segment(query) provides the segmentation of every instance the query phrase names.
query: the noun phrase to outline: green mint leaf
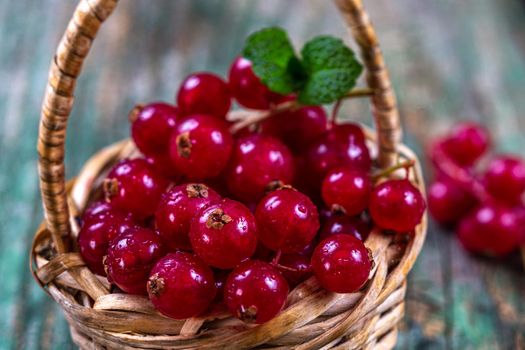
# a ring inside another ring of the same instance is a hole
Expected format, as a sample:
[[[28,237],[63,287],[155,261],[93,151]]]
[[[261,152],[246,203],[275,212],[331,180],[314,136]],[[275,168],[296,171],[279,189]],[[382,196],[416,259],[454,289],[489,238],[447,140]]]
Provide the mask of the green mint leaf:
[[[298,97],[299,101],[303,104],[310,105],[329,104],[341,98],[349,92],[355,85],[357,79],[361,73],[363,68],[357,60],[353,51],[344,44],[342,40],[328,36],[319,36],[306,43],[302,50],[302,66],[308,77],[307,81],[302,87]]]
[[[252,62],[252,68],[254,72],[270,90],[282,94],[288,94],[298,90],[304,85],[305,73],[301,63],[296,56],[292,45],[286,33],[283,29],[276,27],[271,27],[256,32],[252,34],[247,38],[243,52],[243,56]]]

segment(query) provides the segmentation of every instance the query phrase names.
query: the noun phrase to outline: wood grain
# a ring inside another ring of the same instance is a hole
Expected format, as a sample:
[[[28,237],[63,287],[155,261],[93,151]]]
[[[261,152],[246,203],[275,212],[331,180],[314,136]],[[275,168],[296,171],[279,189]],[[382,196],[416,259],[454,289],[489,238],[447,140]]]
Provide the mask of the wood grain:
[[[155,0],[155,6],[148,0],[124,1],[102,32],[85,67],[85,73],[78,83],[76,103],[69,128],[67,166],[68,174],[74,174],[90,155],[101,147],[128,135],[127,110],[137,102],[157,99],[171,101],[178,83],[190,71],[209,69],[224,74],[232,57],[240,48],[247,33],[266,25],[278,24],[288,29],[295,40],[299,43],[320,32],[344,36],[345,29],[333,5],[322,0],[305,0],[295,7],[297,0],[220,1],[216,0]],[[493,130],[502,151],[522,152],[525,147],[525,98],[525,6],[520,0],[439,0],[364,0],[377,29],[396,90],[405,132],[404,140],[421,152],[426,141],[459,119],[469,118],[483,121]],[[56,349],[72,348],[67,327],[56,307],[34,283],[27,270],[27,255],[31,237],[41,217],[34,152],[39,110],[50,59],[75,3],[61,0],[47,0],[44,6],[36,6],[31,0],[5,0],[0,3],[0,75],[4,82],[0,87],[0,273],[0,348],[45,349],[53,344]],[[404,329],[398,334],[398,349],[516,349],[524,337],[525,304],[523,298],[525,279],[519,261],[511,259],[505,263],[475,259],[465,254],[451,235],[432,225],[426,244],[408,284],[407,314]],[[360,121],[369,121],[366,103],[358,103],[343,110],[343,114]]]

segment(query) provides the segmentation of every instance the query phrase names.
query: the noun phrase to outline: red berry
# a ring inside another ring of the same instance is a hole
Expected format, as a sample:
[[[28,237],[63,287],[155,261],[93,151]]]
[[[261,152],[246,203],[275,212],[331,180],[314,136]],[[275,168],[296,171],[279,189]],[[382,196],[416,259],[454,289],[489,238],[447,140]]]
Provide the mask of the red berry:
[[[223,200],[213,202],[202,208],[193,218],[190,228],[189,237],[193,248],[196,254],[204,260],[208,265],[223,269],[233,268],[242,261],[250,257],[254,253],[257,244],[256,225],[253,215],[245,206],[238,202],[228,199],[221,199]]]
[[[450,135],[444,140],[443,147],[444,152],[454,161],[458,164],[464,166],[470,166],[486,152],[490,144],[490,138],[487,130],[479,124],[472,122],[464,122],[455,126]]]
[[[171,158],[169,154],[169,147],[167,147],[165,153],[156,155],[150,155],[145,158],[148,163],[158,172],[165,177],[175,182],[179,182],[182,177],[180,173],[176,170],[172,163]]]
[[[233,146],[233,138],[228,129],[226,122],[208,115],[192,115],[180,121],[177,126],[176,130],[173,134],[170,143],[170,155],[174,168],[181,174],[191,181],[198,181],[217,176],[221,172],[228,162]]]
[[[145,155],[154,155],[165,154],[168,148],[168,144],[170,139],[171,133],[175,127],[178,111],[176,107],[162,102],[155,102],[139,108],[133,111],[133,119],[131,130],[131,135],[138,149]]]
[[[502,256],[508,254],[518,247],[521,239],[523,230],[521,221],[514,211],[503,206],[493,203],[486,203],[479,207],[462,220],[459,225],[457,234],[459,239],[464,247],[471,252],[493,256]]]
[[[310,259],[306,256],[302,254],[296,253],[290,253],[281,255],[278,268],[284,278],[285,278],[289,285],[292,288],[298,285],[312,275],[311,268]]]
[[[328,172],[322,184],[322,195],[325,205],[334,209],[342,209],[347,215],[357,215],[367,208],[372,187],[372,183],[368,173],[346,167],[336,168]]]
[[[272,192],[267,195],[261,200],[256,209],[255,214],[257,223],[259,240],[266,246],[272,250],[286,252],[299,252],[314,238],[320,225],[317,209],[308,197],[301,193],[293,189],[284,188]]]
[[[363,243],[358,239],[351,235],[345,234],[337,234],[329,237],[322,241],[315,250],[311,262],[316,277],[324,288],[330,291],[338,293],[351,293],[357,291],[365,284],[369,277],[373,262],[369,252]]]
[[[167,255],[158,261],[151,271],[147,284],[147,288],[150,300],[158,311],[167,316],[176,319],[184,319],[197,316],[206,310],[215,296],[216,290],[212,271],[202,260],[188,253],[182,252],[175,252]]]
[[[445,178],[436,181],[428,188],[428,203],[429,211],[437,222],[444,225],[454,224],[459,220],[476,205],[477,201],[473,194],[468,192],[451,180]]]
[[[368,236],[370,232],[370,226],[364,221],[360,218],[356,217],[352,217],[345,215],[335,215],[330,218],[323,224],[319,234],[319,239],[323,240],[326,238],[335,234],[349,234],[353,236],[362,241],[365,241]]]
[[[509,205],[515,205],[521,203],[523,194],[525,191],[525,162],[521,159],[511,156],[499,156],[490,162],[484,176],[484,181],[486,189],[494,198],[503,202]]]
[[[179,249],[190,250],[189,232],[191,220],[200,209],[211,202],[220,199],[220,196],[214,191],[205,185],[191,183],[193,184],[185,184],[174,187],[164,194],[159,204],[155,213],[155,221],[156,227],[164,244],[169,250],[174,251]]]
[[[257,134],[238,139],[233,150],[231,160],[226,170],[225,175],[229,192],[242,201],[247,203],[256,202],[263,197],[266,190],[269,185],[274,182],[280,182],[284,184],[289,184],[293,179],[294,165],[293,158],[288,148],[275,138],[268,136]]]
[[[214,271],[214,277],[216,292],[215,296],[214,301],[219,302],[223,300],[224,292],[224,287],[226,283],[226,281],[231,271],[229,270],[218,270]]]
[[[107,202],[102,200],[103,201],[97,201],[90,204],[85,210],[82,216],[82,221],[84,222],[88,220],[89,218],[93,217],[97,217],[101,214],[109,214],[116,213],[114,212],[121,213],[112,207],[110,203]]]
[[[261,123],[261,129],[263,133],[273,136],[279,139],[289,147],[293,151],[297,153],[304,150],[314,141],[327,131],[327,119],[326,114],[323,108],[319,106],[307,106],[291,111],[282,112],[271,117],[265,120]]]
[[[177,103],[183,115],[204,114],[211,115],[222,118],[226,115],[230,108],[231,102],[231,98],[227,84],[218,76],[211,73],[202,72],[200,73],[195,73],[187,77],[182,83],[177,95]]]
[[[102,206],[92,207],[93,210],[83,217],[83,224],[78,236],[78,243],[81,256],[90,270],[99,275],[105,276],[106,274],[104,270],[103,259],[106,254],[110,241],[135,225],[130,218],[120,213],[114,211],[105,211],[101,212]]]
[[[105,261],[105,265],[107,270],[108,280],[124,291],[131,294],[146,294],[146,285],[150,271],[154,265],[164,254],[164,250],[159,237],[154,231],[144,228],[133,228],[118,236],[110,243]]]
[[[254,260],[250,260],[242,263],[233,270],[227,280],[224,291],[224,299],[228,308],[233,315],[246,322],[264,323],[276,316],[283,307],[287,297],[289,289],[286,281],[276,268],[265,262]]]
[[[426,205],[423,197],[420,191],[407,180],[389,180],[380,184],[372,191],[369,208],[371,216],[375,223],[381,228],[401,232],[405,232],[412,231],[421,221]]]
[[[250,109],[257,109],[262,110],[269,109],[272,103],[278,103],[284,96],[280,95],[269,90],[253,72],[250,61],[242,57],[237,57],[232,64],[229,73],[229,87],[232,94],[239,104]]]
[[[129,212],[139,219],[143,219],[154,214],[156,208],[160,200],[162,194],[168,184],[168,180],[155,171],[147,161],[143,159],[125,159],[116,164],[109,173],[104,183],[104,189],[107,200],[116,208],[125,212]]]

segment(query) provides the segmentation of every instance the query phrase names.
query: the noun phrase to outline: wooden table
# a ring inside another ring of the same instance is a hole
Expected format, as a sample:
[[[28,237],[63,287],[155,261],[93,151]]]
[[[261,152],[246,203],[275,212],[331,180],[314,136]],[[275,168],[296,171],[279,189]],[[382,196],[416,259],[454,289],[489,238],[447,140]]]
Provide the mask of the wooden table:
[[[127,111],[136,101],[161,100],[172,101],[176,86],[187,73],[197,70],[210,70],[225,74],[229,62],[239,50],[246,35],[263,26],[278,24],[288,29],[296,43],[321,33],[345,36],[345,29],[333,5],[326,1],[269,0],[245,1],[136,0],[123,2],[101,33],[78,84],[77,97],[68,135],[67,175],[72,176],[86,159],[99,148],[128,135]],[[525,124],[525,4],[517,0],[367,0],[367,5],[378,30],[399,98],[406,142],[420,152],[429,138],[445,129],[458,119],[468,118],[481,121],[490,127],[498,141],[498,150],[523,153]],[[74,7],[73,1],[50,0],[36,3],[30,0],[3,0],[0,4],[0,254],[0,348],[41,349],[72,349],[66,324],[58,308],[34,283],[27,268],[29,244],[42,215],[37,181],[35,144],[40,106],[50,60]],[[399,339],[399,349],[517,349],[524,341],[525,305],[524,301],[525,277],[518,256],[503,262],[473,258],[463,252],[452,234],[431,225],[425,247],[410,277],[406,318]],[[366,100],[347,104],[342,114],[362,122],[370,119]]]

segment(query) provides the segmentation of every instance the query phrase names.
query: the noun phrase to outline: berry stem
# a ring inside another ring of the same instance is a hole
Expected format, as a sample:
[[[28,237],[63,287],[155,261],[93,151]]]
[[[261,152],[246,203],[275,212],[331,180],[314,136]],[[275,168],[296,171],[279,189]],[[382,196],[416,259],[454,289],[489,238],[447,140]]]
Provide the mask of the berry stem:
[[[407,177],[408,175],[409,169],[413,167],[415,164],[415,160],[411,159],[404,161],[393,166],[389,168],[381,170],[375,174],[371,175],[374,182],[378,180],[383,177],[386,177],[390,175],[394,172],[400,169],[406,169],[407,173]]]
[[[375,90],[370,88],[357,88],[352,90],[343,98],[347,98],[366,97],[370,97],[374,95],[375,94]]]
[[[332,110],[331,120],[331,124],[334,125],[335,125],[337,117],[343,101],[343,99],[340,99],[336,101]]]
[[[281,249],[280,251],[279,249],[276,253],[276,254],[272,261],[272,265],[277,266],[279,266],[279,261],[281,257],[282,253]]]

